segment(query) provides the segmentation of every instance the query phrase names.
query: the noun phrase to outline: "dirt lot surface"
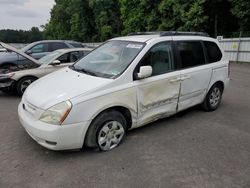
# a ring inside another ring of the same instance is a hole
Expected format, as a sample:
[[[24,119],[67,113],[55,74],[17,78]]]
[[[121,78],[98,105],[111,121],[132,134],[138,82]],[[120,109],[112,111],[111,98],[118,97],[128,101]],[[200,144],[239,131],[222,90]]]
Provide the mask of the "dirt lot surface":
[[[0,187],[88,187],[110,188],[114,187],[153,188],[175,188],[250,188],[250,65],[244,64],[232,64],[231,69],[231,82],[229,88],[225,91],[221,105],[217,111],[209,113],[202,111],[197,107],[173,117],[164,119],[132,131],[118,148],[109,152],[100,152],[90,149],[85,149],[78,151],[55,152],[45,149],[32,140],[19,123],[17,113],[17,108],[20,98],[0,93]]]

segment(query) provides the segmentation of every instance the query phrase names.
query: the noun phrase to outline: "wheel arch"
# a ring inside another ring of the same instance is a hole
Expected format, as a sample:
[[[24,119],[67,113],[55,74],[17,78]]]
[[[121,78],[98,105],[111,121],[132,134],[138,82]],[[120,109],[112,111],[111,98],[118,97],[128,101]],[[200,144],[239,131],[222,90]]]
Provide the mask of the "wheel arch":
[[[223,81],[219,80],[216,81],[212,83],[214,84],[210,84],[210,86],[208,90],[208,91],[215,85],[219,85],[221,88],[223,93],[225,86],[225,85]]]
[[[111,106],[108,106],[102,109],[95,114],[91,119],[90,126],[92,122],[101,114],[108,111],[113,110],[120,112],[123,116],[124,115],[125,118],[127,122],[128,128],[131,128],[132,124],[132,114],[128,107],[125,107],[125,105],[115,105]]]
[[[125,118],[127,123],[127,127],[128,129],[131,128],[132,124],[132,114],[130,110],[126,107],[123,105],[113,105],[115,106],[110,106],[100,110],[100,111],[95,114],[93,118],[91,118],[91,120],[87,129],[85,137],[83,141],[83,146],[86,145],[90,147],[95,147],[95,144],[92,138],[92,134],[91,127],[92,124],[98,116],[105,112],[114,110],[120,112]]]
[[[32,78],[39,79],[39,78],[33,75],[24,75],[20,77],[16,79],[15,78],[16,82],[17,82],[25,78]]]
[[[13,87],[18,96],[22,96],[22,94],[19,89],[20,82],[24,79],[27,78],[34,78],[35,80],[39,79],[35,76],[30,75],[26,75],[24,76],[23,76],[17,79],[13,78],[14,81],[15,79],[14,85],[13,83]]]

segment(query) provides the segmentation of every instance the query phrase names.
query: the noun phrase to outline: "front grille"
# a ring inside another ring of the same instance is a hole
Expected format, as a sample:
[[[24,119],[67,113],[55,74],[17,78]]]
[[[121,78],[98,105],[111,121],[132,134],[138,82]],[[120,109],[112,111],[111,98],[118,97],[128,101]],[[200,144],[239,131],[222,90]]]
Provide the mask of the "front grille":
[[[30,103],[24,98],[23,98],[22,102],[22,106],[23,110],[24,110],[30,115],[34,118],[37,119],[39,118],[42,112],[42,110],[41,110],[37,107],[34,105]]]

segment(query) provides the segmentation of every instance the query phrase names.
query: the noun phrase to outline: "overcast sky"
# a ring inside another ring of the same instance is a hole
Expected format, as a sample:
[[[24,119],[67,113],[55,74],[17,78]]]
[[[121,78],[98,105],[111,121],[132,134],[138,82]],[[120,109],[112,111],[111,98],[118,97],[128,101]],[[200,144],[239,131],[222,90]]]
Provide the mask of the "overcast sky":
[[[0,29],[18,29],[29,30],[34,26],[38,27],[47,23],[50,17],[50,11],[54,4],[54,0],[0,0]]]

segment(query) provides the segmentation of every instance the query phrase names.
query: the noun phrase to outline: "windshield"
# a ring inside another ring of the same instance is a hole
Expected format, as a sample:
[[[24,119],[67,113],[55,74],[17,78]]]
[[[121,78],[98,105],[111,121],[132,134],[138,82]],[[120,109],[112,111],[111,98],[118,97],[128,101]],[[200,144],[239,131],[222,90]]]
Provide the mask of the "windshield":
[[[144,43],[125,41],[109,41],[95,50],[93,51],[82,59],[72,66],[72,69],[88,74],[100,77],[110,78],[114,78],[122,73],[129,65],[142,49],[144,47]]]
[[[52,62],[54,60],[59,56],[61,56],[59,55],[63,53],[60,51],[54,51],[52,52],[47,55],[43,57],[38,60],[40,63],[41,64],[48,64]]]
[[[30,49],[30,48],[34,46],[34,43],[31,43],[27,45],[20,49],[20,51],[24,53],[25,52]]]

